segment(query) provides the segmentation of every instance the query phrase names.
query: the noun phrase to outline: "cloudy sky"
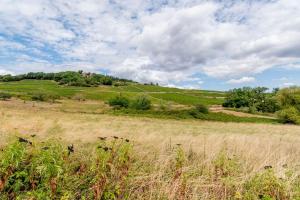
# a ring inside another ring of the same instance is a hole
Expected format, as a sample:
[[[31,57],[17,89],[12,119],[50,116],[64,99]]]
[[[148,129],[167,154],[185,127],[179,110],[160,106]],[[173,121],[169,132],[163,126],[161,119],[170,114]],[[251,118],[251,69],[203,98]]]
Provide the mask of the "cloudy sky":
[[[299,0],[23,0],[0,0],[0,74],[8,73],[17,74],[33,71],[47,71],[82,70],[86,71],[106,73],[143,82],[157,82],[163,85],[191,88],[214,89],[221,90],[248,85],[253,86],[262,85],[270,87],[282,87],[296,84],[300,84],[300,5]]]

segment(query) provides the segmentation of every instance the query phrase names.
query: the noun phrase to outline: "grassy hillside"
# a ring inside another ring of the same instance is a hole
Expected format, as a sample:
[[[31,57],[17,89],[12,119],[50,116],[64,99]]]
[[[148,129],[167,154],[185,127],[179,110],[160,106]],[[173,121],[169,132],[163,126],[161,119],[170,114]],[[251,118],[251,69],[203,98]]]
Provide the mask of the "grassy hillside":
[[[116,86],[81,87],[68,86],[60,85],[54,81],[40,80],[21,80],[23,81],[11,82],[0,82],[0,91],[5,92],[9,92],[15,95],[19,95],[25,97],[31,94],[36,93],[43,93],[59,95],[59,96],[67,98],[71,98],[77,95],[81,95],[87,99],[107,101],[109,99],[121,93],[125,96],[129,98],[134,98],[139,95],[143,94],[147,94],[154,102],[158,103],[161,101],[167,101],[171,103],[186,105],[195,105],[200,103],[202,104],[209,105],[222,104],[223,102],[224,93],[218,92],[205,91],[195,90],[186,90],[175,88],[170,88],[151,85],[144,85],[131,83],[130,85],[114,87]]]
[[[211,113],[203,114],[195,111],[195,105],[201,104],[206,106],[219,105],[223,104],[225,92],[198,90],[189,90],[174,88],[163,87],[154,85],[144,85],[135,83],[131,83],[124,86],[108,86],[86,87],[59,85],[57,82],[48,80],[21,80],[23,81],[11,82],[0,82],[0,92],[6,92],[20,99],[27,100],[31,100],[34,95],[39,94],[56,95],[60,97],[59,104],[55,106],[47,107],[47,109],[55,108],[65,112],[74,112],[100,114],[126,115],[130,116],[175,119],[193,119],[213,121],[232,122],[268,123],[279,123],[276,119],[261,118],[257,116],[244,117],[236,116],[230,114],[209,112]],[[127,109],[115,110],[109,107],[106,103],[111,99],[121,94],[128,99],[133,100],[142,95],[148,96],[152,103],[152,109],[147,111],[141,110]],[[87,100],[85,101],[77,101],[78,98]]]

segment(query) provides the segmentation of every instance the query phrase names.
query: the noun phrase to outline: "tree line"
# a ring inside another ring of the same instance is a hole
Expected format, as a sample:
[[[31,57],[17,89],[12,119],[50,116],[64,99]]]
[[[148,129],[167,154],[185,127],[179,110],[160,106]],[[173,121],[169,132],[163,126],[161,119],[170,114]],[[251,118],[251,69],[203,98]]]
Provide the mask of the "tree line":
[[[133,82],[133,81],[105,75],[93,73],[86,73],[81,70],[77,72],[73,71],[69,71],[54,73],[34,72],[30,72],[26,74],[15,75],[15,76],[9,74],[7,75],[0,75],[0,82],[4,82],[19,81],[27,79],[42,80],[53,80],[57,82],[62,85],[75,86],[79,86],[88,87],[102,85],[114,85],[118,86],[120,85],[124,85],[128,82]]]
[[[295,87],[283,88],[284,89],[274,88],[272,92],[268,92],[269,89],[265,87],[257,87],[253,88],[249,87],[237,88],[230,90],[227,94],[224,102],[222,107],[228,107],[240,109],[245,108],[251,113],[259,112],[266,113],[276,113],[280,120],[284,123],[289,123],[300,124],[300,87],[293,86]]]

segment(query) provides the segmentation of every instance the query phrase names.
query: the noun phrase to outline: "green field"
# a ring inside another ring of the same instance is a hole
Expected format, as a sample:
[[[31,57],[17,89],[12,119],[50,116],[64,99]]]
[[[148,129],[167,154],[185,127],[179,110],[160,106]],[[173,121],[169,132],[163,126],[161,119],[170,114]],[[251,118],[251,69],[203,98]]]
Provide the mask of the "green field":
[[[194,111],[195,106],[200,104],[209,107],[213,105],[222,105],[226,93],[217,91],[191,90],[164,87],[152,85],[146,85],[131,83],[125,86],[108,86],[86,87],[80,87],[60,85],[53,81],[41,80],[23,80],[16,82],[0,82],[0,92],[4,92],[9,93],[20,99],[27,100],[31,100],[32,95],[38,94],[57,95],[61,98],[60,110],[66,112],[74,112],[98,114],[126,115],[140,117],[162,118],[171,119],[194,119],[210,121],[235,122],[268,123],[278,123],[277,119],[269,119],[256,116],[236,116],[231,114],[210,112],[206,114],[200,114]],[[131,109],[127,109],[115,110],[109,107],[106,103],[111,99],[119,95],[129,98],[128,99],[133,100],[142,95],[148,96],[152,104],[152,109],[147,111]],[[79,97],[94,103],[86,103],[75,101],[73,101]]]
[[[225,93],[197,90],[187,90],[175,88],[170,88],[157,86],[136,84],[132,84],[125,86],[114,87],[112,86],[86,87],[80,87],[66,86],[58,85],[55,81],[37,80],[22,80],[24,81],[12,82],[4,82],[0,83],[0,91],[12,93],[12,94],[26,97],[27,96],[36,93],[43,93],[59,95],[59,96],[67,98],[71,98],[77,95],[81,95],[87,99],[94,100],[99,100],[106,101],[115,96],[121,94],[131,99],[132,99],[139,95],[144,94],[148,95],[154,103],[158,103],[161,101],[185,105],[193,105],[200,104],[211,105],[222,104]]]

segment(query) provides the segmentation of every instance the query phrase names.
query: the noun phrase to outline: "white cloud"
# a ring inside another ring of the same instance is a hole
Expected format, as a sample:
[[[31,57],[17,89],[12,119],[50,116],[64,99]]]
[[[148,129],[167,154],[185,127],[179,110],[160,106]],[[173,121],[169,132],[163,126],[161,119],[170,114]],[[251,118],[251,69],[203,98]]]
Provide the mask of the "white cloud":
[[[231,79],[228,81],[227,82],[227,83],[232,84],[241,84],[255,82],[256,79],[253,77],[243,77],[239,79]]]
[[[198,72],[202,72],[210,76],[220,78],[225,77],[240,77],[243,75],[259,73],[276,65],[285,65],[294,63],[300,59],[300,46],[298,42],[300,38],[300,4],[295,3],[295,0],[289,0],[285,1],[278,1],[271,3],[263,3],[255,2],[251,5],[245,3],[237,4],[239,8],[234,7],[230,10],[224,11],[223,19],[232,15],[238,17],[243,14],[244,10],[249,10],[244,23],[237,23],[236,19],[220,22],[215,20],[215,14],[221,12],[219,8],[219,4],[213,3],[205,3],[192,7],[177,9],[166,9],[159,13],[146,17],[144,21],[144,28],[143,32],[140,36],[139,45],[141,54],[148,55],[158,67],[170,70],[185,70],[191,68]]]
[[[282,84],[281,87],[286,87],[295,86],[297,84],[290,82],[286,82]]]
[[[4,69],[0,69],[0,75],[4,75],[11,74],[11,75],[15,73],[12,72]]]
[[[1,68],[18,73],[22,72],[42,70],[52,71],[81,68],[85,70],[94,71],[101,69],[109,70],[112,74],[145,82],[158,82],[162,84],[180,84],[186,81],[198,82],[192,78],[196,74],[202,74],[220,79],[232,79],[233,83],[246,82],[256,74],[275,67],[292,68],[300,68],[300,3],[296,0],[260,1],[219,1],[187,0],[158,1],[122,0],[108,1],[88,0],[84,1],[76,0],[63,2],[59,0],[30,0],[26,1],[8,0],[0,0],[0,48]]]

